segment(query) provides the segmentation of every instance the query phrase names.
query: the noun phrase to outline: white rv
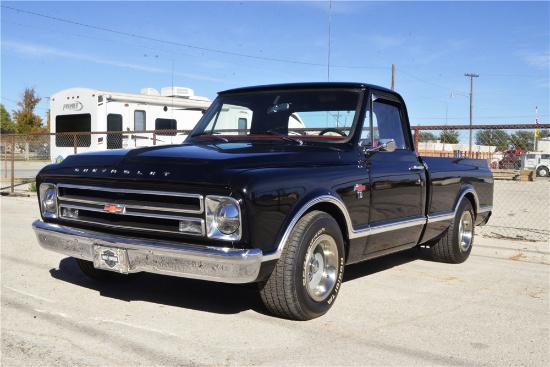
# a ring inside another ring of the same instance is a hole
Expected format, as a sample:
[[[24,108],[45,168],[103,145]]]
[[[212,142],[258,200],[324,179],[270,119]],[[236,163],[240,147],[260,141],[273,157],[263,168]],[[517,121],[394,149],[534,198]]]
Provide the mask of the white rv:
[[[152,88],[141,89],[141,94],[126,93],[82,88],[73,88],[61,91],[50,97],[50,126],[51,134],[50,149],[52,162],[59,162],[68,155],[82,152],[156,145],[181,143],[187,135],[183,133],[176,133],[175,130],[191,130],[211,103],[208,98],[195,96],[192,89],[179,87],[162,88],[161,93]]]

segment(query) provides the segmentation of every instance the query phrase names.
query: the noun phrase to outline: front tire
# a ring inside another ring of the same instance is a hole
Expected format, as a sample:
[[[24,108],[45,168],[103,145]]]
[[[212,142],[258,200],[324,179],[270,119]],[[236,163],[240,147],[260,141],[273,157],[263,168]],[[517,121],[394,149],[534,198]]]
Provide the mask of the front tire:
[[[462,199],[454,218],[450,226],[444,236],[434,245],[430,249],[431,254],[433,259],[440,262],[452,263],[456,264],[465,262],[470,254],[473,246],[475,227],[475,218],[472,206],[468,199]]]
[[[344,266],[344,244],[340,229],[336,221],[327,213],[319,211],[312,211],[300,219],[292,231],[288,241],[274,270],[267,281],[260,284],[260,294],[265,305],[269,311],[279,316],[296,320],[309,320],[325,314],[333,305],[342,282]]]

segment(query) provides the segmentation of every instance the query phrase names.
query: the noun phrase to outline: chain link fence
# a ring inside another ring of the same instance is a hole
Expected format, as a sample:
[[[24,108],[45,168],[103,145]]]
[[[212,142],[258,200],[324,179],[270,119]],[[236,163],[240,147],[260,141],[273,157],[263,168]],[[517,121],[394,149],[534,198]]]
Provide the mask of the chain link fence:
[[[453,157],[458,158],[468,157],[486,159],[492,170],[495,184],[493,214],[486,226],[477,228],[478,233],[484,236],[520,240],[549,242],[550,236],[550,141],[549,124],[520,125],[460,126],[423,126],[413,127],[413,135],[418,153],[422,156]]]
[[[461,158],[468,157],[486,159],[492,170],[495,182],[493,215],[486,227],[478,227],[478,234],[485,236],[532,241],[550,241],[550,164],[544,166],[550,159],[550,124],[532,125],[482,126],[436,126],[417,126],[412,128],[415,145],[420,156],[450,157]],[[0,141],[0,171],[2,191],[28,190],[28,186],[42,167],[72,154],[110,149],[127,148],[181,143],[191,131],[185,130],[160,130],[137,132],[132,131],[112,132],[85,132],[50,134],[2,135]]]

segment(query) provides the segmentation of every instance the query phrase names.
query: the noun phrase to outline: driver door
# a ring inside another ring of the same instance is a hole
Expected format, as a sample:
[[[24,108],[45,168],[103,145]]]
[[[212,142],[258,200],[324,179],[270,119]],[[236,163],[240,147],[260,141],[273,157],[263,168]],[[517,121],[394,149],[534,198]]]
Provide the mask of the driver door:
[[[426,179],[425,169],[414,150],[411,135],[407,130],[405,105],[393,95],[380,94],[368,99],[369,107],[365,122],[369,124],[370,135],[373,141],[372,146],[376,148],[376,142],[380,139],[394,139],[397,148],[392,152],[380,151],[366,154],[366,163],[369,173],[370,190],[369,222],[370,232],[363,258],[368,258],[416,245],[426,220],[424,207],[426,191],[425,185]]]

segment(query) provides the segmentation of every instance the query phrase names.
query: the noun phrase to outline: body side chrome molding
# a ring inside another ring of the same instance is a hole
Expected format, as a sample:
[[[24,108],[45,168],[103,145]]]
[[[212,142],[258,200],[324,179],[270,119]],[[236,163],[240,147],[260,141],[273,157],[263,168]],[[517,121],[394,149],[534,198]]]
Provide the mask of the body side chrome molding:
[[[351,219],[344,203],[337,197],[330,195],[323,195],[311,200],[296,213],[285,232],[275,251],[264,253],[262,261],[278,260],[290,236],[291,232],[299,220],[307,210],[316,205],[322,203],[328,203],[333,204],[338,208],[345,218],[347,229],[349,239],[355,239],[406,228],[418,225],[424,225],[435,222],[448,220],[452,220],[455,216],[458,209],[458,205],[467,194],[472,194],[474,198],[474,209],[476,214],[492,211],[492,206],[486,205],[480,206],[477,194],[472,185],[466,185],[461,190],[452,210],[433,214],[427,216],[409,217],[398,221],[384,222],[365,226],[360,229],[356,229],[352,225]]]
[[[439,212],[432,214],[428,214],[428,223],[432,223],[441,221],[452,220],[456,215],[458,208],[458,206],[467,194],[472,194],[474,198],[474,205],[473,205],[476,216],[480,213],[484,213],[492,211],[493,207],[492,205],[479,205],[479,199],[477,194],[474,189],[471,185],[466,185],[468,186],[463,187],[458,198],[455,203],[454,208],[450,211]]]
[[[264,253],[262,261],[266,261],[275,260],[279,258],[290,236],[291,232],[299,220],[307,210],[316,205],[322,203],[326,203],[335,204],[338,208],[345,218],[347,229],[349,239],[355,239],[390,231],[402,229],[417,225],[421,225],[426,224],[426,219],[424,216],[410,217],[397,221],[384,222],[373,225],[368,225],[359,229],[353,228],[350,216],[344,203],[337,197],[330,195],[323,195],[310,201],[299,210],[293,218],[286,230],[281,240],[278,245],[276,250],[270,253]]]

